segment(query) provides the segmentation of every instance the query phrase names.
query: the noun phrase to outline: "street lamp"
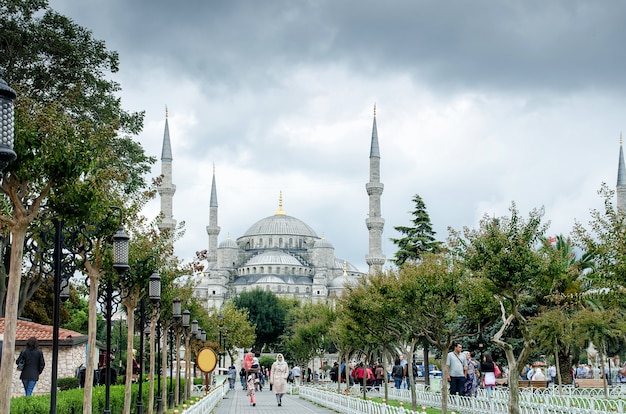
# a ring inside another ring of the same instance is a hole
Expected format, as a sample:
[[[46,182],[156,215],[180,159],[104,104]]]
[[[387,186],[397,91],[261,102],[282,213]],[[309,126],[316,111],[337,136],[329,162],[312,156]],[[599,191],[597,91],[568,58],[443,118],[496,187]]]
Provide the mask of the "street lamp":
[[[106,320],[106,348],[105,365],[106,369],[105,388],[105,405],[104,414],[110,414],[110,396],[111,374],[110,358],[111,350],[111,326],[112,312],[113,290],[112,279],[109,277],[106,284],[106,302],[105,306]],[[128,264],[129,250],[129,241],[130,237],[126,234],[121,223],[117,231],[113,238],[113,269],[121,276],[130,268]]]
[[[140,349],[138,386],[137,409],[137,414],[143,414],[143,402],[142,389],[144,366],[144,341],[143,328],[145,324],[145,299],[143,296],[140,302],[140,324],[141,328],[140,333]],[[155,307],[157,306],[160,300],[161,290],[161,281],[159,275],[155,270],[149,278],[148,291],[148,295],[150,300]]]
[[[190,326],[190,311],[187,309],[185,309],[182,314],[182,328],[183,336],[185,340],[185,355],[187,354],[188,346],[189,346],[187,338],[188,337],[187,332]],[[178,372],[178,379],[179,393],[178,397],[179,401],[183,401],[183,390],[181,385],[180,370],[180,363],[179,361]],[[188,386],[187,365],[185,367],[185,389]],[[178,354],[178,359],[180,362],[180,351]],[[186,397],[187,393],[184,394]]]
[[[13,150],[14,142],[14,101],[17,95],[15,91],[0,77],[0,178],[2,177],[2,173],[9,163],[16,159],[17,155]]]

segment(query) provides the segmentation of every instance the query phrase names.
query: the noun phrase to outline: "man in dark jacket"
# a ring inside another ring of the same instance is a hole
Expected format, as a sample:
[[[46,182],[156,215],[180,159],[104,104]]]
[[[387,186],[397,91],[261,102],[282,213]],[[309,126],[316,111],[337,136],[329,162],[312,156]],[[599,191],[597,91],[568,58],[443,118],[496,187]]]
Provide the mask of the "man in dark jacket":
[[[31,337],[27,342],[26,347],[20,354],[17,361],[19,363],[20,359],[23,360],[24,364],[20,377],[24,387],[26,396],[31,396],[37,381],[45,366],[45,363],[42,351],[38,347],[38,343],[36,337]]]

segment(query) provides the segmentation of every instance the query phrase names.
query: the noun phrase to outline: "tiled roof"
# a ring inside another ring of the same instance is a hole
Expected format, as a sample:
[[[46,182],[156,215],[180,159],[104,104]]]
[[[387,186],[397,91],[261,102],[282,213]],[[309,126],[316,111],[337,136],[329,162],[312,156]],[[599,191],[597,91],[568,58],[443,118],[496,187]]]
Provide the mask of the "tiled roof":
[[[48,325],[44,325],[37,323],[18,319],[17,323],[16,340],[16,346],[24,345],[30,337],[36,337],[40,345],[45,346],[52,343],[53,335],[53,326]],[[66,329],[59,328],[59,335],[58,337],[60,346],[69,346],[85,342],[87,341],[87,336],[77,332]],[[0,318],[0,332],[4,334],[5,326],[5,322],[4,318]]]

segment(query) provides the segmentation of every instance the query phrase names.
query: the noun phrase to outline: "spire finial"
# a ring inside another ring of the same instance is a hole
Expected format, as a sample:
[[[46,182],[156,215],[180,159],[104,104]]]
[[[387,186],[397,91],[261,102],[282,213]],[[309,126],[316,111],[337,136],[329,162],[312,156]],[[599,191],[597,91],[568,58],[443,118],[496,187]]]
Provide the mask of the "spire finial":
[[[279,202],[279,207],[275,214],[275,215],[279,216],[280,215],[286,215],[285,211],[283,209],[283,202],[282,191],[280,191]]]
[[[620,132],[620,146],[621,146],[623,141],[622,136],[622,132]]]
[[[375,118],[376,116],[376,104],[375,102],[374,107],[373,114]]]
[[[168,120],[168,108],[166,104],[165,109],[166,120],[167,118]]]
[[[216,170],[215,163],[213,163],[213,175],[215,175]]]

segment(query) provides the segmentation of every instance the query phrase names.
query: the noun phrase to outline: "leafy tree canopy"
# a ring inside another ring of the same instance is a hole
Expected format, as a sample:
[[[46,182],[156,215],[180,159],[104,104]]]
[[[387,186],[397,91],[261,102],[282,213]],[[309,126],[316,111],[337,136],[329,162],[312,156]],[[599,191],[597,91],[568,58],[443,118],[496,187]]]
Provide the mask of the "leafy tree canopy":
[[[247,309],[251,323],[256,326],[256,340],[254,344],[255,349],[261,350],[266,345],[270,346],[279,343],[279,337],[285,332],[286,311],[275,294],[271,292],[256,289],[248,292],[243,292],[237,297],[233,299],[234,306],[239,309]]]

